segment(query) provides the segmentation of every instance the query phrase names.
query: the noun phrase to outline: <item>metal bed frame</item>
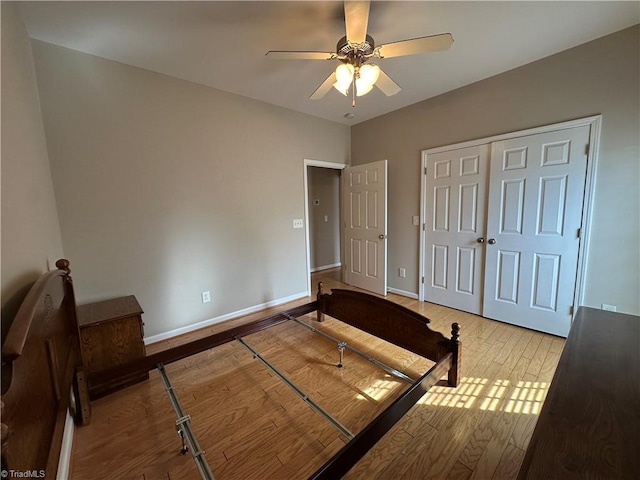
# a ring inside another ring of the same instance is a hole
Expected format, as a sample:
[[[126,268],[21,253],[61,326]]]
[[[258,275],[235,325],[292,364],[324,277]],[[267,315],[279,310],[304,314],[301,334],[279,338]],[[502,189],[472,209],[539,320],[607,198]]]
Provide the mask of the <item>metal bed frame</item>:
[[[212,480],[214,476],[192,431],[189,416],[183,410],[164,367],[168,364],[223,344],[235,341],[239,343],[289,387],[316,412],[348,439],[348,443],[308,479],[325,480],[341,478],[404,416],[433,385],[440,383],[443,376],[447,375],[446,385],[454,387],[458,386],[461,348],[459,324],[453,323],[450,339],[428,328],[429,320],[425,317],[385,299],[356,291],[335,289],[329,294],[324,293],[320,282],[316,301],[274,314],[256,321],[200,339],[94,375],[89,381],[120,384],[142,372],[157,368],[161,376],[176,413],[176,429],[182,440],[181,454],[191,451],[203,479]],[[322,407],[253,348],[243,337],[288,321],[293,322],[337,344],[339,357],[336,367],[342,368],[345,349],[365,359],[392,375],[408,383],[410,387],[361,431],[356,435],[327,412]],[[324,315],[330,316],[431,360],[437,363],[416,381],[405,374],[336,338],[296,318],[317,311],[317,321],[324,322]]]

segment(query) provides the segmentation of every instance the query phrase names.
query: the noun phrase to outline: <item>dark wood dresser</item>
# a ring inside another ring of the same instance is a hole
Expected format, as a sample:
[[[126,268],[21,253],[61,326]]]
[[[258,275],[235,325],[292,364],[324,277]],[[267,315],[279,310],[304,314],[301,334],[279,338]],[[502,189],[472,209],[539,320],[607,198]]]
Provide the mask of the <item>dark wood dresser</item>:
[[[637,479],[640,474],[640,317],[581,307],[576,315],[518,476],[518,480]]]
[[[78,306],[77,311],[83,362],[88,372],[90,398],[95,399],[132,384],[148,379],[148,373],[143,374],[119,384],[105,384],[95,383],[91,381],[92,374],[141,358],[145,356],[144,336],[142,316],[143,312],[134,295]]]

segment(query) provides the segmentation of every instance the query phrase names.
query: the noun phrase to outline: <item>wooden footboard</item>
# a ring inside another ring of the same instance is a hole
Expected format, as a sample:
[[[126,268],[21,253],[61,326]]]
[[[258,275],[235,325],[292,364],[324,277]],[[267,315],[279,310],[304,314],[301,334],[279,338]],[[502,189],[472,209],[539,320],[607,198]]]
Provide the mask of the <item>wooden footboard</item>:
[[[328,315],[361,330],[436,362],[437,363],[340,450],[309,478],[309,480],[331,480],[343,477],[432,387],[437,384],[444,375],[448,376],[447,386],[457,387],[459,382],[461,343],[459,339],[460,327],[457,323],[452,324],[452,335],[450,339],[428,327],[429,319],[406,308],[382,298],[351,290],[333,289],[330,295],[323,293],[321,281],[318,285],[317,301],[318,305],[318,321],[324,321],[324,315]]]
[[[383,298],[352,290],[333,289],[330,294],[324,293],[321,281],[318,285],[318,321],[322,321],[325,314],[366,332],[438,363],[445,355],[452,353],[452,365],[448,377],[448,386],[458,387],[461,346],[459,339],[460,326],[455,322],[452,326],[451,339],[429,328],[429,319],[411,310]]]

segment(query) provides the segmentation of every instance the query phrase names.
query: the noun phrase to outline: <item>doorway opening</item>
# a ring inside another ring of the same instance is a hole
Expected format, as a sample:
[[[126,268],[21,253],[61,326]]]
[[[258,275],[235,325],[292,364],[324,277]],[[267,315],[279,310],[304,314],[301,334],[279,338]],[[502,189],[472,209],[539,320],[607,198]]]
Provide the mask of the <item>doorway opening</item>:
[[[306,256],[307,264],[306,273],[308,284],[308,295],[312,294],[311,274],[325,270],[341,267],[343,263],[341,192],[341,170],[348,166],[344,164],[304,159],[305,230],[306,242]]]

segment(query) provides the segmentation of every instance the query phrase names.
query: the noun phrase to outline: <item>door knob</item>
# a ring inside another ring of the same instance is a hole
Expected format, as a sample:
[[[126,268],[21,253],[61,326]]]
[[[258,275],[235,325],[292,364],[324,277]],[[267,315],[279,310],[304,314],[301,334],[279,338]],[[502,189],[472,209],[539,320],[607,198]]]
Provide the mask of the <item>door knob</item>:
[[[382,234],[381,234],[377,237],[381,240],[384,240],[386,237],[386,235]]]
[[[496,242],[496,240],[492,238],[490,238],[487,243],[491,245],[494,245]]]
[[[485,241],[486,240],[482,237],[478,237],[480,238],[477,238],[477,243],[483,244]]]

